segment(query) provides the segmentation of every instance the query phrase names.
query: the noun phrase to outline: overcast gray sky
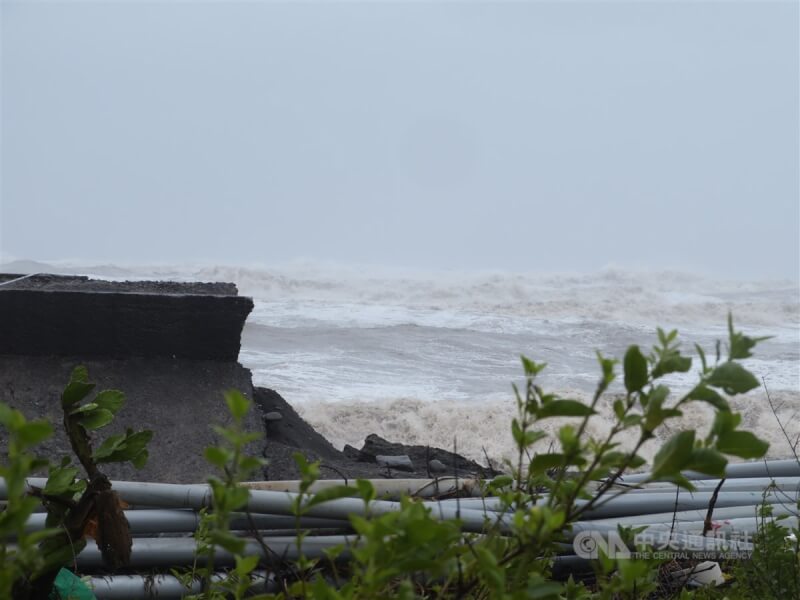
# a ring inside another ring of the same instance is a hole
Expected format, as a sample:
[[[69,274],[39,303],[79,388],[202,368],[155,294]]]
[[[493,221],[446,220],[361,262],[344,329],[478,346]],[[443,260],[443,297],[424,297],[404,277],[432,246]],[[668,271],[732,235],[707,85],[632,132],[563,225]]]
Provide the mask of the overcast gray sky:
[[[800,267],[799,18],[797,2],[301,2],[16,2],[2,1],[2,196],[0,200],[0,249],[8,257],[135,262],[205,261],[275,263],[297,258],[434,268],[536,270],[592,270],[607,265],[688,269],[731,277],[797,277]]]

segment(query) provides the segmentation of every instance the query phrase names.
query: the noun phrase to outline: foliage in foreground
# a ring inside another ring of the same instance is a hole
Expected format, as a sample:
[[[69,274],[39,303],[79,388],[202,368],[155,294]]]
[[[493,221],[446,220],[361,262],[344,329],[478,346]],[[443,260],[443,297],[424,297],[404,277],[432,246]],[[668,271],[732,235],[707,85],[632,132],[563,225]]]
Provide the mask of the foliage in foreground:
[[[298,520],[309,508],[339,497],[356,495],[364,501],[366,516],[350,517],[355,534],[350,545],[328,550],[324,556],[306,557],[303,552],[304,532],[297,531],[298,560],[288,561],[269,553],[269,540],[258,539],[263,555],[247,553],[244,540],[229,531],[231,514],[244,510],[249,495],[237,484],[253,475],[262,462],[243,453],[246,445],[258,436],[242,431],[242,422],[251,402],[235,391],[225,397],[234,425],[216,428],[224,443],[206,450],[206,458],[223,476],[210,479],[214,506],[205,516],[197,540],[197,553],[207,564],[182,575],[187,583],[198,577],[204,582],[199,599],[242,598],[251,593],[257,569],[268,573],[276,587],[259,598],[307,598],[341,600],[384,598],[485,598],[510,599],[691,597],[694,592],[666,587],[662,576],[665,560],[599,557],[588,576],[576,581],[561,569],[558,556],[571,548],[571,529],[587,512],[628,491],[615,485],[628,470],[643,467],[642,446],[678,420],[689,402],[707,403],[715,414],[708,431],[684,430],[672,434],[656,453],[647,482],[668,481],[690,491],[693,484],[680,473],[688,469],[722,478],[730,455],[750,460],[764,456],[769,445],[740,427],[741,416],[732,410],[727,398],[756,389],[759,381],[738,362],[749,357],[760,338],[750,338],[735,330],[730,318],[726,357],[717,343],[713,361],[696,345],[699,362],[698,382],[686,393],[676,397],[662,381],[667,374],[689,372],[693,360],[680,352],[676,332],[658,331],[658,342],[649,353],[631,345],[620,364],[624,392],[609,399],[609,389],[618,376],[619,361],[598,355],[601,376],[590,404],[546,392],[536,381],[545,366],[523,357],[525,388],[515,390],[518,415],[510,424],[518,455],[507,465],[509,473],[486,483],[485,494],[499,497],[505,517],[486,522],[483,534],[464,534],[458,521],[441,521],[420,503],[404,498],[400,511],[370,516],[368,508],[376,493],[368,481],[311,495],[308,490],[319,475],[318,467],[297,456],[304,477],[292,510]],[[60,522],[47,523],[53,528],[41,534],[27,534],[21,526],[37,502],[24,492],[24,477],[42,464],[29,450],[51,432],[47,423],[28,424],[19,414],[0,404],[0,423],[10,432],[9,460],[0,473],[8,481],[10,504],[0,516],[0,539],[17,536],[16,548],[0,544],[0,581],[28,581],[41,570],[36,549],[57,539]],[[781,597],[798,589],[798,547],[785,545],[786,529],[765,519],[759,541],[765,553],[737,567],[735,585],[724,590],[729,597]],[[599,439],[590,435],[589,424],[602,402],[612,402],[615,420],[607,434]],[[221,581],[211,578],[218,546],[236,555],[236,566]],[[551,452],[533,453],[533,447],[550,439],[542,425],[554,417],[566,420],[555,433]],[[61,494],[77,497],[94,478],[88,467],[89,483],[64,474]],[[136,461],[124,448],[108,457]],[[635,433],[633,446],[621,447],[620,437]],[[696,593],[703,597],[723,597],[709,588]]]
[[[78,477],[79,467],[73,466],[71,457],[65,456],[57,466],[33,455],[30,449],[53,434],[53,426],[45,420],[28,421],[20,411],[0,402],[0,423],[7,433],[7,460],[0,465],[0,474],[7,488],[8,503],[0,515],[0,598],[28,599],[48,597],[60,568],[71,563],[86,544],[87,535],[94,538],[107,565],[114,569],[127,563],[131,549],[131,536],[121,503],[109,480],[100,469],[101,464],[130,462],[137,468],[143,467],[149,457],[146,448],[153,434],[148,430],[135,432],[129,428],[125,433],[109,436],[94,448],[92,434],[110,424],[125,404],[125,395],[117,390],[103,390],[87,401],[95,386],[84,367],[76,367],[61,396],[64,430],[74,455],[85,472],[85,477]],[[41,502],[46,510],[45,529],[32,533],[26,530],[26,523]],[[43,488],[28,488],[27,477],[45,467],[49,475]],[[13,546],[7,543],[8,538],[16,540]]]

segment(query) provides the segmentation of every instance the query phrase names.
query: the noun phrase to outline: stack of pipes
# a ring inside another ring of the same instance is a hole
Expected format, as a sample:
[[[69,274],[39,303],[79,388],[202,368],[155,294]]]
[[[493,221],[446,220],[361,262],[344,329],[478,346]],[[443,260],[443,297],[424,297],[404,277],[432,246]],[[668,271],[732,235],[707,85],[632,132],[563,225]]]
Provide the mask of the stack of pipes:
[[[647,483],[647,473],[621,477],[602,499],[584,513],[574,525],[556,565],[571,568],[589,561],[580,540],[608,540],[620,526],[645,527],[640,539],[668,541],[669,550],[702,552],[704,556],[752,550],[751,539],[762,521],[758,508],[766,503],[772,507],[772,518],[781,517],[784,525],[797,527],[800,486],[800,464],[793,460],[729,465],[724,483],[695,473],[685,473],[697,489],[691,493],[668,483]],[[297,529],[309,532],[302,540],[302,553],[309,558],[323,558],[327,548],[358,543],[349,522],[350,515],[381,515],[401,509],[396,499],[407,494],[421,500],[435,519],[460,521],[463,531],[480,534],[491,528],[502,534],[509,533],[510,516],[498,498],[482,497],[479,481],[466,479],[444,478],[432,480],[381,480],[372,482],[380,498],[367,504],[359,498],[340,498],[311,506],[298,518],[293,513],[299,487],[299,482],[262,482],[245,484],[250,490],[246,510],[232,517],[231,530],[247,539],[246,554],[270,555],[264,559],[294,559],[298,558]],[[208,484],[174,484],[116,481],[111,484],[129,508],[125,512],[134,539],[128,575],[105,575],[100,551],[91,542],[76,556],[74,567],[77,573],[92,575],[91,583],[98,599],[133,598],[177,598],[191,592],[174,575],[142,575],[136,573],[187,569],[203,560],[195,554],[196,542],[192,536],[200,522],[199,510],[211,507],[211,494]],[[214,563],[220,567],[233,566],[234,556],[219,548]],[[275,586],[267,572],[257,572],[256,583],[264,590]],[[44,514],[36,513],[27,524],[32,532],[44,527]],[[313,493],[342,482],[321,480],[311,489]],[[31,478],[28,486],[44,487],[45,479]],[[0,501],[7,497],[5,482],[0,478]],[[710,523],[706,516],[716,491]],[[546,495],[536,501],[547,502]]]

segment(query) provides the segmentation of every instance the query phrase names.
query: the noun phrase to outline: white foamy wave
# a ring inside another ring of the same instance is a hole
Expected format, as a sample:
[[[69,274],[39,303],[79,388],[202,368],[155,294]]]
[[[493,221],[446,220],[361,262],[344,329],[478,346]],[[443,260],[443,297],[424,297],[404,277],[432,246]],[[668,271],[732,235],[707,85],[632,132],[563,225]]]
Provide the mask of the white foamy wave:
[[[800,317],[800,288],[796,282],[783,281],[763,282],[721,281],[673,271],[652,272],[609,269],[592,274],[559,274],[491,273],[369,271],[350,268],[302,264],[298,266],[263,269],[208,267],[199,269],[194,276],[203,279],[235,281],[243,292],[257,299],[256,320],[280,326],[302,326],[318,322],[357,326],[400,324],[496,331],[513,331],[554,320],[605,320],[652,327],[655,320],[666,326],[721,324],[732,310],[740,323],[758,326],[786,327],[796,332]]]
[[[316,401],[303,402],[297,406],[299,413],[313,426],[339,448],[347,444],[360,448],[367,433],[375,433],[392,441],[451,449],[455,446],[460,453],[474,460],[485,463],[485,455],[499,463],[506,459],[516,460],[516,452],[510,432],[511,419],[516,415],[516,406],[512,396],[489,396],[480,401],[465,402],[403,398],[387,402],[349,402],[331,403]],[[743,414],[742,426],[770,443],[769,458],[786,458],[792,456],[792,450],[777,422],[780,418],[793,445],[800,434],[800,392],[779,392],[771,395],[777,415],[773,414],[763,393],[757,392],[732,400],[732,407]],[[713,411],[707,404],[694,402],[685,407],[684,416],[643,447],[641,454],[650,462],[659,447],[669,436],[682,429],[695,428],[705,436],[712,420]],[[597,414],[591,420],[586,433],[596,438],[606,436],[613,424],[612,399],[601,399]],[[538,443],[534,450],[546,451],[551,443],[558,429],[568,419],[551,419],[543,422],[543,428],[551,437]],[[637,431],[629,430],[620,435],[623,448],[631,448],[636,440]],[[589,396],[573,391],[564,395],[589,402]]]
[[[593,273],[544,273],[425,271],[353,266],[315,262],[297,262],[275,266],[250,267],[215,265],[100,265],[57,260],[53,270],[124,279],[160,278],[183,281],[233,281],[242,292],[257,300],[252,319],[263,324],[285,327],[307,326],[319,323],[369,327],[397,324],[472,329],[479,331],[515,331],[546,325],[551,322],[610,321],[651,328],[657,323],[667,327],[717,327],[731,310],[742,325],[776,328],[779,335],[793,335],[800,340],[800,284],[796,281],[743,281],[721,280],[683,272],[631,270],[609,268]]]

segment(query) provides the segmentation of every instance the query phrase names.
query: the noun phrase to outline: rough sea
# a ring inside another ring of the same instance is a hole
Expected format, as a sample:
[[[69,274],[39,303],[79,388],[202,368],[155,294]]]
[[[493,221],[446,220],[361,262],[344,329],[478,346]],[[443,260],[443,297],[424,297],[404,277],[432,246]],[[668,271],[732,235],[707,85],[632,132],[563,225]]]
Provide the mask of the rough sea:
[[[520,354],[548,365],[541,377],[543,387],[569,397],[589,399],[600,374],[595,351],[620,358],[629,344],[639,344],[646,352],[656,341],[655,328],[678,329],[683,351],[693,354],[696,342],[713,358],[716,339],[727,340],[727,312],[732,311],[736,328],[752,336],[773,336],[757,346],[754,357],[744,362],[766,386],[777,413],[793,442],[800,433],[800,287],[797,281],[732,281],[673,271],[642,271],[609,268],[593,273],[430,272],[298,262],[276,267],[182,266],[135,267],[57,265],[63,270],[116,279],[168,278],[178,280],[232,281],[256,303],[245,327],[240,361],[252,370],[255,384],[276,389],[314,426],[340,448],[346,443],[359,446],[367,434],[376,433],[392,440],[445,447],[485,462],[484,455],[496,460],[511,456],[510,420],[517,410],[510,384],[522,381]],[[735,400],[734,406],[744,414],[743,424],[771,442],[770,456],[785,457],[792,453],[761,388]],[[683,422],[672,427],[691,426],[708,430],[711,409],[696,403],[686,410]],[[588,433],[600,436],[611,425],[611,399],[602,401]],[[665,378],[676,395],[696,378],[697,359],[690,373]],[[546,429],[555,431],[562,421],[553,420]],[[644,453],[651,457],[657,444],[650,443]]]

